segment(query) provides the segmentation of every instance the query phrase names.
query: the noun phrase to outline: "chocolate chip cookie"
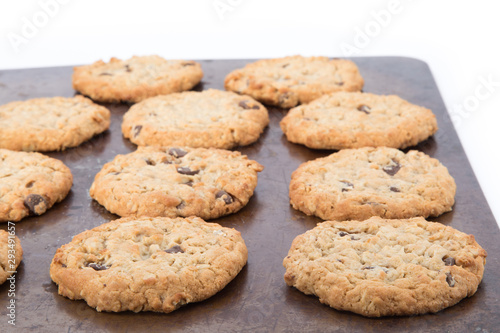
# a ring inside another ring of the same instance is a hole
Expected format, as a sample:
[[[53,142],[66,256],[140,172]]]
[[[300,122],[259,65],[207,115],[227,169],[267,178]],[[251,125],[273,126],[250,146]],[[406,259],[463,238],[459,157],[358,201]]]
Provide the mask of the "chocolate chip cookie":
[[[364,221],[323,222],[313,229],[295,238],[288,254],[282,263],[286,269],[285,282],[306,294],[312,294],[318,296],[321,302],[339,310],[351,311],[369,317],[412,315],[436,312],[454,305],[464,298],[472,296],[476,291],[482,279],[487,252],[475,241],[474,237],[439,223],[429,222],[420,217],[407,220],[388,220],[374,217]]]
[[[255,142],[269,122],[268,112],[264,106],[247,96],[241,96],[237,94],[213,89],[200,92],[186,92],[154,97],[133,105],[125,115],[122,125],[123,135],[137,145],[150,145],[167,146],[174,145],[196,147],[229,149],[239,145],[243,146]]]
[[[308,215],[315,215],[325,220],[362,220],[374,216],[397,219],[401,218],[437,216],[452,209],[456,188],[455,182],[446,168],[437,160],[419,151],[410,151],[406,154],[394,148],[378,147],[380,148],[363,148],[342,150],[329,156],[304,163],[292,174],[289,193],[292,206]]]
[[[90,195],[110,212],[122,216],[159,216],[176,217],[198,216],[205,219],[212,219],[238,211],[247,204],[257,184],[257,173],[263,170],[263,166],[239,153],[225,150],[181,147],[139,147],[137,151],[126,155],[119,155],[112,161],[106,164],[96,176],[90,190]]]
[[[57,97],[49,98],[40,98],[23,101],[13,102],[0,106],[0,148],[23,151],[46,151],[63,150],[69,147],[75,147],[88,140],[95,135],[103,132],[109,128],[110,122],[110,113],[108,109],[93,103],[90,99],[80,96],[70,98]]]
[[[339,91],[360,91],[363,87],[364,81],[359,72],[357,67],[352,61],[340,59],[331,59],[324,57],[312,57],[291,56],[282,58],[263,60],[248,64],[243,68],[234,71],[225,77],[225,88],[238,93],[248,95],[266,104],[287,108],[293,107],[299,104],[307,103],[326,94]]]
[[[18,221],[27,216],[32,215],[40,215],[44,213],[56,203],[62,201],[66,196],[71,188],[73,179],[70,169],[64,165],[61,161],[33,152],[16,152],[0,148],[0,222],[13,221]]]
[[[144,217],[118,219],[82,233],[74,237],[72,241],[57,250],[50,267],[51,278],[59,287],[59,294],[74,300],[82,299],[98,311],[140,311],[171,312],[186,304],[205,300],[223,289],[240,271],[246,263],[248,252],[240,233],[233,229],[222,227],[215,223],[208,223],[199,218],[193,217],[185,218]]]
[[[23,250],[19,238],[15,236],[14,231],[8,231],[0,230],[0,284],[3,284],[16,270],[22,260],[23,256]],[[11,229],[11,226],[8,227]]]
[[[112,57],[108,63],[98,61],[90,65],[75,67],[73,77],[73,88],[96,101],[107,102],[138,102],[153,96],[162,95],[189,90],[201,81],[203,74],[200,64],[194,61],[176,60],[166,60],[158,56],[135,56],[127,60],[122,60]]]
[[[339,92],[321,97],[308,104],[299,106],[290,110],[280,123],[281,128],[290,142],[302,144],[310,148],[321,149],[333,149],[337,150],[349,148],[372,147],[384,146],[403,149],[415,145],[433,135],[438,129],[435,115],[428,109],[410,103],[394,95],[384,96],[367,93],[353,92]]]

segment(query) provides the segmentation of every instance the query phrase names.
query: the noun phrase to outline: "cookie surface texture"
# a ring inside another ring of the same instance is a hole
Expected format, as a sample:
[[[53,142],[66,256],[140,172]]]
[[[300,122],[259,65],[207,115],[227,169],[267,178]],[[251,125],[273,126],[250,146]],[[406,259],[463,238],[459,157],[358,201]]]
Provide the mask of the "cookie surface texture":
[[[359,91],[363,88],[364,82],[356,65],[351,60],[335,59],[330,59],[326,57],[312,57],[290,56],[288,57],[256,61],[247,65],[243,68],[235,70],[225,77],[225,88],[238,93],[248,95],[266,104],[286,108],[290,108],[300,104],[307,103],[322,96],[322,95],[339,91]]]
[[[269,117],[266,108],[248,96],[243,96],[230,92],[211,89],[201,92],[186,92],[154,97],[134,105],[124,116],[122,127],[123,135],[134,143],[140,146],[150,145],[165,146],[177,145],[181,146],[230,149],[236,146],[244,146],[257,141],[260,135],[269,122]]]
[[[122,60],[112,57],[109,62],[98,61],[90,65],[75,67],[72,79],[74,89],[96,101],[107,102],[138,102],[150,97],[189,90],[201,81],[203,74],[200,64],[194,61],[178,60],[166,60],[158,56],[135,56],[127,60]]]
[[[74,237],[72,241],[57,250],[50,267],[51,278],[59,287],[59,294],[74,300],[82,299],[98,311],[140,311],[171,312],[183,305],[204,300],[222,290],[240,271],[247,262],[247,248],[239,232],[233,229],[222,227],[215,223],[208,223],[196,217],[170,219],[162,217],[152,218],[143,218],[122,218],[84,232]]]
[[[95,135],[103,132],[109,128],[110,122],[110,113],[108,109],[93,103],[90,99],[80,96],[70,98],[59,97],[30,99],[31,100],[13,102],[0,106],[0,148],[22,151],[50,151],[63,150],[70,147],[75,147],[88,140]]]
[[[412,315],[436,312],[456,304],[463,298],[473,296],[482,280],[487,252],[479,246],[472,235],[468,235],[457,230],[439,223],[429,222],[422,218],[415,218],[407,220],[385,220],[378,217],[363,221],[323,222],[313,229],[295,238],[288,254],[283,263],[286,269],[285,278],[286,283],[305,293],[318,296],[321,302],[339,310],[351,311],[368,317]]]
[[[56,203],[62,201],[67,195],[72,185],[73,178],[70,169],[57,159],[51,158],[38,153],[30,152],[16,152],[0,148],[0,222],[13,221],[18,221],[27,216],[32,215],[40,215],[44,213]]]
[[[157,216],[178,217],[198,216],[204,219],[211,219],[234,213],[247,204],[257,184],[257,173],[263,170],[263,166],[238,152],[215,149],[176,147],[159,148],[155,147],[139,147],[137,151],[126,155],[119,155],[112,161],[106,164],[96,176],[90,190],[90,195],[110,212],[122,216]]]
[[[319,149],[340,149],[383,146],[403,149],[415,145],[433,135],[438,129],[435,115],[428,109],[410,103],[395,95],[385,96],[367,93],[351,92],[339,92],[321,97],[308,104],[299,106],[290,110],[280,123],[281,128],[290,142],[302,144],[310,148]]]
[[[309,215],[315,215],[325,220],[363,220],[373,216],[396,219],[401,218],[438,216],[452,209],[457,186],[446,168],[438,160],[418,151],[410,151],[406,154],[398,149],[381,147],[378,148],[363,148],[342,150],[329,156],[304,163],[292,174],[289,190],[290,200],[293,207]]]
[[[23,256],[23,250],[19,238],[14,235],[10,235],[6,230],[0,230],[0,284],[3,284],[16,270],[22,260]]]

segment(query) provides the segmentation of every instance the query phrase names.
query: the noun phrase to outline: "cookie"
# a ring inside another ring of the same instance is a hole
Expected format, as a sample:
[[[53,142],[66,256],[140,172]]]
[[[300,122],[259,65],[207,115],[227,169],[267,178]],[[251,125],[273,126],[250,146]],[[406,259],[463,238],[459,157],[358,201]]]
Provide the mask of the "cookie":
[[[244,68],[235,70],[225,77],[225,89],[248,95],[266,104],[287,108],[293,107],[299,104],[307,103],[326,94],[339,91],[360,91],[363,87],[364,81],[359,72],[357,67],[352,61],[340,59],[329,59],[325,57],[312,57],[291,56],[282,58],[263,60],[248,64]]]
[[[178,147],[139,147],[137,151],[126,155],[119,155],[112,161],[106,164],[96,176],[90,190],[90,195],[110,212],[122,216],[152,216],[182,217],[197,216],[206,219],[212,219],[238,211],[247,204],[257,184],[257,173],[263,170],[263,166],[238,152],[214,149]]]
[[[342,150],[329,156],[304,163],[292,174],[289,193],[292,206],[308,215],[315,215],[325,220],[363,220],[373,216],[397,219],[421,216],[437,216],[452,209],[456,188],[455,182],[446,168],[437,160],[417,151],[410,151],[406,154],[394,148],[378,147],[380,148],[363,148]]]
[[[112,57],[108,63],[98,61],[90,65],[75,67],[72,79],[74,89],[96,101],[107,102],[138,102],[150,97],[188,90],[192,88],[201,81],[203,74],[200,64],[194,61],[176,60],[167,60],[155,55],[153,56],[135,56],[127,60],[122,60]]]
[[[70,169],[57,159],[51,158],[38,153],[30,152],[16,152],[0,148],[0,222],[13,221],[18,221],[29,215],[40,215],[44,213],[56,203],[62,201],[67,195],[72,185],[73,178]]]
[[[241,270],[245,266],[247,259],[247,248],[239,232],[233,229],[222,227],[215,223],[208,223],[196,217],[170,219],[163,217],[122,218],[84,232],[74,237],[72,241],[57,250],[50,267],[51,278],[58,286],[59,294],[74,300],[83,299],[90,306],[99,311],[140,311],[171,312],[186,304],[205,300],[223,289]]]
[[[11,275],[15,274],[17,268],[22,260],[23,256],[23,250],[19,239],[14,233],[12,226],[9,226],[9,232],[0,229],[0,284],[3,284]]]
[[[333,149],[337,150],[349,148],[372,147],[384,146],[403,149],[415,145],[433,135],[438,129],[435,115],[428,109],[410,103],[394,95],[384,96],[367,93],[353,92],[339,92],[323,96],[308,104],[299,106],[290,110],[280,123],[281,128],[290,142],[302,144],[310,148],[319,149]]]
[[[487,253],[475,240],[473,235],[468,235],[450,227],[439,223],[429,222],[420,217],[407,220],[388,220],[374,217],[364,221],[323,222],[313,229],[295,238],[288,253],[283,262],[286,272],[284,277],[287,284],[296,288],[304,293],[318,296],[320,301],[338,310],[344,310],[371,317],[412,315],[437,312],[443,309],[454,305],[464,298],[473,296],[482,280]]]
[[[46,151],[63,150],[70,147],[75,147],[88,140],[95,135],[103,132],[109,128],[110,122],[110,113],[108,109],[93,103],[90,99],[80,96],[70,98],[57,97],[51,98],[40,98],[14,102],[0,106],[0,148],[22,151]]]
[[[239,145],[241,146],[248,145],[258,140],[260,135],[269,122],[268,112],[262,105],[251,98],[246,96],[241,96],[231,92],[210,89],[202,92],[186,92],[154,97],[133,105],[125,115],[122,125],[123,135],[134,143],[141,146],[146,145],[168,146],[173,145],[196,147],[229,149]]]

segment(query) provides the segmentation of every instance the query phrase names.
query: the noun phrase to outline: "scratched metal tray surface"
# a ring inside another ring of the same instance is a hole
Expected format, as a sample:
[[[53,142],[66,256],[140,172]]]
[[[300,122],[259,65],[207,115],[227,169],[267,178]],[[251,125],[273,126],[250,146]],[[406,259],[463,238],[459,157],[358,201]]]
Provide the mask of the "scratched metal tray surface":
[[[316,151],[287,142],[279,127],[279,122],[287,111],[269,107],[271,123],[257,143],[237,149],[264,165],[255,194],[247,206],[238,213],[212,221],[241,231],[249,250],[248,264],[226,288],[206,301],[190,304],[169,314],[153,313],[99,313],[82,301],[73,301],[58,295],[56,286],[50,279],[49,266],[56,249],[71,240],[74,235],[116,218],[89,197],[88,190],[96,173],[116,155],[134,151],[137,147],[123,138],[120,129],[122,117],[130,106],[123,104],[104,104],[112,112],[112,122],[109,130],[76,148],[47,154],[63,161],[74,174],[74,184],[68,197],[41,216],[27,218],[15,224],[16,233],[22,242],[24,258],[18,270],[15,284],[16,326],[9,326],[6,307],[10,302],[8,282],[0,286],[0,331],[73,332],[177,331],[231,332],[247,331],[256,332],[280,331],[293,332],[403,332],[408,331],[431,332],[498,332],[500,325],[499,230],[448,116],[440,94],[428,66],[419,60],[397,57],[353,58],[365,79],[364,91],[382,94],[396,94],[412,102],[432,109],[436,114],[440,128],[437,135],[415,147],[439,160],[448,167],[458,186],[454,210],[434,220],[472,234],[489,253],[483,282],[474,296],[436,314],[394,318],[371,319],[347,312],[338,311],[321,304],[316,297],[306,295],[284,284],[282,262],[294,237],[314,227],[320,220],[296,211],[289,206],[288,187],[291,174],[302,162],[328,155],[331,151]],[[28,98],[75,95],[71,82],[72,67],[0,71],[0,104]],[[203,81],[194,89],[223,88],[224,76],[232,70],[243,66],[252,60],[207,60],[201,62],[205,75]],[[0,228],[8,229],[5,222]]]

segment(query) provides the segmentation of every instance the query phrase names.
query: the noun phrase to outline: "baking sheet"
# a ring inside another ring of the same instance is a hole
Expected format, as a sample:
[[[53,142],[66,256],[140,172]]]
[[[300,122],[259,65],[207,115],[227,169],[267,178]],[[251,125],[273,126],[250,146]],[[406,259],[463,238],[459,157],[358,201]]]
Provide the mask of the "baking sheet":
[[[347,312],[337,311],[321,304],[316,297],[306,295],[284,284],[282,262],[294,237],[314,227],[320,220],[294,210],[289,206],[288,189],[291,173],[303,162],[328,155],[331,151],[316,151],[288,142],[278,126],[286,111],[269,107],[271,122],[258,143],[237,149],[264,165],[255,194],[247,206],[238,213],[213,221],[241,231],[249,250],[248,264],[236,278],[222,291],[206,301],[190,304],[169,314],[153,313],[99,313],[82,301],[72,301],[57,294],[57,288],[49,277],[49,266],[56,249],[71,240],[74,235],[116,218],[89,197],[88,190],[96,173],[116,155],[132,152],[137,148],[121,136],[121,118],[130,106],[123,104],[105,104],[112,113],[111,129],[76,148],[47,154],[63,161],[74,174],[74,184],[68,197],[42,216],[27,218],[16,224],[16,234],[21,240],[25,255],[16,275],[16,326],[8,325],[7,308],[9,287],[7,282],[0,286],[0,331],[75,332],[193,331],[214,332],[267,332],[271,331],[302,332],[390,332],[498,332],[500,325],[499,230],[448,116],[440,94],[428,66],[419,60],[396,57],[353,58],[365,79],[364,91],[382,94],[396,94],[409,101],[432,109],[436,115],[440,129],[435,136],[415,147],[440,160],[456,180],[458,188],[454,210],[434,220],[471,234],[489,253],[483,282],[474,296],[436,314],[408,317],[371,319]],[[37,97],[71,96],[75,94],[71,86],[72,67],[0,71],[0,104]],[[234,69],[241,67],[252,60],[206,60],[201,62],[205,75],[196,90],[212,88],[223,89],[224,76]],[[7,230],[7,223],[2,223],[0,228]]]

